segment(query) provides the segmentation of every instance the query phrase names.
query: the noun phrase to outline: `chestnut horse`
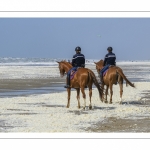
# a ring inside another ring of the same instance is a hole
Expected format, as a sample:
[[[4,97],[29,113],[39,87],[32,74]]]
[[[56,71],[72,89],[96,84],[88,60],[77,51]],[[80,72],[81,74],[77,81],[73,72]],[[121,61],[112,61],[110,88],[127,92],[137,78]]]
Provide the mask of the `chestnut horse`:
[[[86,104],[86,95],[84,90],[87,85],[89,89],[89,99],[90,103],[89,105],[89,109],[92,109],[91,99],[92,95],[92,88],[93,82],[94,84],[97,88],[99,93],[99,97],[102,101],[102,93],[103,91],[98,83],[98,82],[95,75],[90,69],[84,68],[78,68],[77,72],[75,74],[73,79],[71,79],[70,84],[70,88],[67,88],[68,96],[68,100],[67,107],[68,109],[70,105],[70,101],[71,89],[72,88],[76,89],[77,93],[78,107],[79,109],[80,107],[80,88],[83,96],[84,102],[83,110],[84,108],[85,110]],[[69,63],[65,61],[60,61],[62,62],[56,62],[59,64],[60,76],[63,77],[65,73],[67,73],[72,67],[73,66]]]
[[[133,84],[127,79],[122,70],[122,69],[117,66],[110,66],[108,70],[103,78],[103,82],[105,83],[102,84],[102,88],[103,90],[105,84],[106,86],[106,91],[105,93],[106,97],[105,102],[107,103],[108,88],[110,88],[110,103],[112,103],[113,88],[113,84],[116,84],[118,81],[120,88],[120,103],[122,103],[123,87],[123,80],[127,81],[126,82],[126,86],[128,83],[131,87],[135,87],[134,84]],[[103,66],[104,61],[102,60],[98,61],[100,62],[94,62],[96,65],[96,69],[98,73],[98,75],[100,74],[100,70],[104,67]],[[103,101],[104,99],[104,94],[103,96]]]

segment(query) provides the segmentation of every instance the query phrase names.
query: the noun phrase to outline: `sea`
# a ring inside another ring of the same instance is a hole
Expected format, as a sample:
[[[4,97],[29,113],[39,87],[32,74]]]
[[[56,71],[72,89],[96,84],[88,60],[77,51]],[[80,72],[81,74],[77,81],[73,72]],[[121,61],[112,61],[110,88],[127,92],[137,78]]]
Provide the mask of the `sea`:
[[[61,61],[63,60],[67,61],[71,61],[71,58],[24,58],[8,57],[0,57],[0,66],[56,66],[58,65],[57,61]],[[147,65],[145,64],[149,65],[150,64],[150,60],[116,60],[118,66],[118,64],[121,65]],[[94,62],[97,62],[101,59],[86,59],[86,64],[91,64],[92,66]]]
[[[5,57],[3,58],[2,56],[0,59],[0,66],[53,66],[57,64],[56,60],[57,61],[65,60],[67,59],[57,58],[59,59],[47,58],[21,58]]]
[[[5,57],[1,57],[0,60],[0,79],[16,79],[21,78],[19,79],[32,78],[41,78],[58,77],[60,76],[58,70],[58,65],[57,61],[65,60],[66,61],[71,61],[71,59],[67,58],[21,58]],[[128,79],[132,82],[150,82],[150,60],[120,60],[116,62],[117,66],[121,67],[124,73]],[[57,86],[54,84],[53,86],[36,88],[32,89],[20,90],[15,90],[9,91],[4,93],[0,91],[0,97],[20,96],[24,95],[43,94],[51,92],[60,91],[60,92],[65,90],[62,83],[61,84],[57,84]],[[94,66],[91,68],[95,68],[94,62],[98,62],[100,60],[96,59],[86,59],[86,66]],[[94,69],[94,73],[96,73],[97,75],[96,69]],[[38,74],[37,72],[38,69]]]

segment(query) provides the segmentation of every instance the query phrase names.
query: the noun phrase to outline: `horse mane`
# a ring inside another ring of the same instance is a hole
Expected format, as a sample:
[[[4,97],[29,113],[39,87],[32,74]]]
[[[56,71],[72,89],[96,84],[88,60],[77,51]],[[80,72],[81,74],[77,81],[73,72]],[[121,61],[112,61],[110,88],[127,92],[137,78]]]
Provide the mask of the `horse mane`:
[[[101,60],[96,63],[104,63],[104,62],[101,58]]]
[[[97,65],[95,66],[103,66],[104,62],[102,59],[97,62],[93,62]]]
[[[99,64],[104,62],[102,59],[97,62],[94,62],[95,64]]]
[[[72,69],[72,67],[71,63],[70,63],[65,60],[63,60],[59,62],[66,64],[68,66],[69,65]]]

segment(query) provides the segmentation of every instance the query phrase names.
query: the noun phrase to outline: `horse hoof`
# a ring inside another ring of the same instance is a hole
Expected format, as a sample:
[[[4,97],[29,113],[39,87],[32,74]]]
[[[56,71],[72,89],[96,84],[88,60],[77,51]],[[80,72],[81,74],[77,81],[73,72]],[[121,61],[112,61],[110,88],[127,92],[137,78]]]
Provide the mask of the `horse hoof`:
[[[108,101],[105,101],[105,103],[108,103]]]
[[[89,106],[90,111],[92,108],[92,106]]]
[[[109,102],[109,104],[112,104],[112,102]]]
[[[83,107],[83,110],[85,110],[85,107]]]

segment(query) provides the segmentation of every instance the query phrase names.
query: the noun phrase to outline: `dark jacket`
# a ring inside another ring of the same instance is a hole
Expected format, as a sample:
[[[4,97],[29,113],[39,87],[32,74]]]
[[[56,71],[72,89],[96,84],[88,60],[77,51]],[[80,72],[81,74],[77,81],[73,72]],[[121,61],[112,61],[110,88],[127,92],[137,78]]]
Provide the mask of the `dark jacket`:
[[[116,61],[115,63],[116,58],[115,54],[111,52],[109,52],[109,53],[105,55],[104,62],[104,66],[109,64],[110,65],[116,65]]]
[[[75,67],[84,67],[85,65],[85,56],[84,55],[80,53],[81,54],[75,54],[72,59],[72,66]]]

